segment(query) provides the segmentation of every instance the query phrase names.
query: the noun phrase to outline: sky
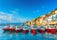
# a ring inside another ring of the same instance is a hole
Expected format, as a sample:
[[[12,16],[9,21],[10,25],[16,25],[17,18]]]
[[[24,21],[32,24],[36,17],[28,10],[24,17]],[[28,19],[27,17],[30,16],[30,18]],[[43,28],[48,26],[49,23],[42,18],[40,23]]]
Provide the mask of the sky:
[[[57,8],[57,0],[0,0],[0,23],[16,23],[28,21],[32,20],[40,16],[47,14],[53,10]]]

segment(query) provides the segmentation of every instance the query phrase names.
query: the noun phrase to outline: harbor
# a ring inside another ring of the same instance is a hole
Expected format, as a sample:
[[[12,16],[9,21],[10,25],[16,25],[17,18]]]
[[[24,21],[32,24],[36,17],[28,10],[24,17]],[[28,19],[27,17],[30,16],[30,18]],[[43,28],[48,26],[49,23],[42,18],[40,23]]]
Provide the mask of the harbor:
[[[30,31],[27,33],[21,32],[23,31],[19,32],[3,32],[5,31],[1,29],[6,28],[4,26],[0,26],[0,40],[57,40],[57,33],[54,34],[45,32],[46,33],[42,33],[38,31],[37,32],[36,34]],[[34,29],[33,31],[35,32]],[[32,27],[32,29],[33,29],[33,28]]]
[[[56,9],[51,12],[43,16],[41,16],[33,20],[29,21],[27,21],[20,26],[16,26],[16,25],[13,27],[10,25],[9,24],[7,28],[3,28],[4,31],[15,32],[19,33],[20,32],[24,33],[25,34],[29,32],[30,32],[34,35],[38,33],[37,32],[41,33],[42,34],[48,32],[46,33],[56,34],[57,32],[57,9]]]
[[[0,0],[0,40],[57,40],[57,0]]]

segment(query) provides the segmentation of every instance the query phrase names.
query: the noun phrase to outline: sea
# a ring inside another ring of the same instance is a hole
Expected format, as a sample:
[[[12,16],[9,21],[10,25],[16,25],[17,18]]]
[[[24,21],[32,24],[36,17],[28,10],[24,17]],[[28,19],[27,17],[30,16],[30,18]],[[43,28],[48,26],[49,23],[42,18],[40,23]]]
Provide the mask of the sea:
[[[23,32],[19,33],[8,33],[6,32],[5,34],[3,28],[6,26],[0,26],[0,40],[57,40],[57,34],[43,33],[45,34],[37,33],[36,35],[32,35],[31,32],[30,32],[26,34],[22,33]]]

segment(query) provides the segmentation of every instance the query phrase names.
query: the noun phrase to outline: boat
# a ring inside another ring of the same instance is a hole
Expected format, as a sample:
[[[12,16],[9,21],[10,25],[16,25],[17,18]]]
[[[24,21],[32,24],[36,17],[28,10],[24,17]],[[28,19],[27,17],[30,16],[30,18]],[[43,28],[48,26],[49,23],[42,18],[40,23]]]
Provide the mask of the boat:
[[[22,27],[16,27],[15,30],[16,33],[21,32],[23,31]]]
[[[34,35],[38,34],[37,33],[37,29],[35,28],[31,28],[31,33]]]
[[[35,24],[31,25],[31,31],[32,35],[36,35],[37,33],[37,28]]]
[[[56,29],[54,28],[47,28],[46,31],[47,33],[56,34]]]
[[[26,34],[30,31],[26,29],[23,29],[23,33]]]
[[[14,28],[10,25],[7,27],[2,29],[5,31],[9,31],[12,32],[16,29]]]
[[[54,28],[52,28],[51,31],[52,34],[56,34],[56,29]]]
[[[45,33],[45,29],[42,25],[39,30],[39,31],[41,34]]]
[[[29,27],[26,25],[24,25],[23,28],[23,33],[26,34],[29,32]]]
[[[46,28],[46,32],[49,33],[50,33],[50,28]]]
[[[46,28],[46,32],[49,33],[56,34],[56,28],[52,25],[54,27],[49,26],[51,27]]]

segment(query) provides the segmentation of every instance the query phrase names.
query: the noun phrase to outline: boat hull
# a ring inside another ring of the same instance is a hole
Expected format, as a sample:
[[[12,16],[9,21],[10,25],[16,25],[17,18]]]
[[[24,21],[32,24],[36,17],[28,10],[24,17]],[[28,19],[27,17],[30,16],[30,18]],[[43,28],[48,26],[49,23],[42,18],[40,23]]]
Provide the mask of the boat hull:
[[[46,32],[44,31],[46,30],[40,29],[40,33],[42,33],[42,34]]]
[[[33,35],[37,34],[37,30],[33,28],[32,30],[31,28],[31,32]]]
[[[15,28],[5,28],[2,30],[7,31],[14,32],[15,30]]]
[[[56,29],[46,29],[46,31],[47,33],[56,34]]]
[[[52,29],[50,30],[52,34],[56,34],[56,29]]]
[[[46,31],[48,33],[50,33],[50,29],[47,28]]]
[[[30,31],[26,29],[22,31],[24,32],[22,33],[26,34]]]
[[[22,29],[15,30],[16,33],[24,31],[22,30],[24,29]]]
[[[11,28],[10,31],[13,32],[15,31],[15,28]]]
[[[2,29],[5,31],[3,32],[6,32],[11,31],[9,30],[11,29],[7,28]]]

